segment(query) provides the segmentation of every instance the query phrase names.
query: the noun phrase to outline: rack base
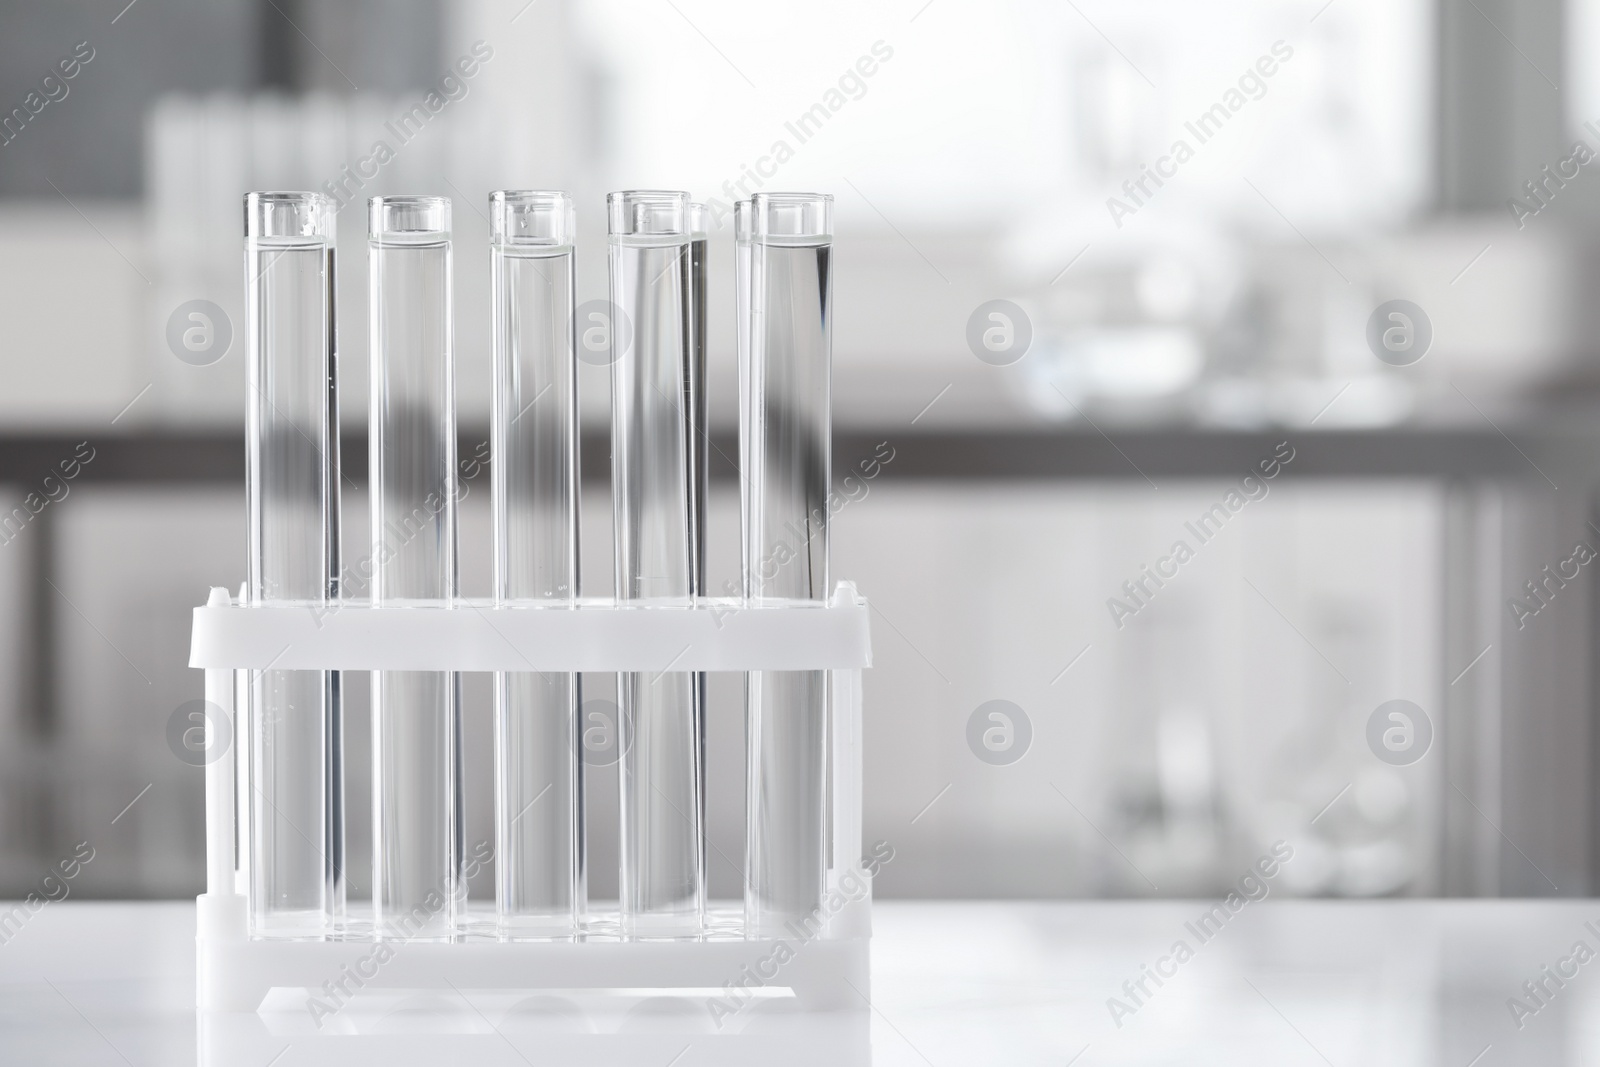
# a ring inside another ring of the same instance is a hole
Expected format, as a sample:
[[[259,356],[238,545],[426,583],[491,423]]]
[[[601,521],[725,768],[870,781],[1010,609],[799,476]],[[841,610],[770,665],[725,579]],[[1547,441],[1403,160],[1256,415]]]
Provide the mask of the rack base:
[[[252,940],[246,937],[246,899],[240,894],[206,894],[197,897],[198,1007],[208,1011],[255,1012],[272,997],[277,1004],[302,1002],[312,1031],[325,1032],[355,999],[384,991],[517,991],[552,994],[602,991],[678,998],[700,1005],[715,1031],[761,1002],[783,999],[803,1011],[865,1010],[869,982],[868,898],[850,902],[829,920],[829,931],[813,938],[770,939],[507,941]]]
[[[520,996],[496,992],[449,992],[412,995],[380,993],[317,1030],[300,1004],[276,1000],[258,1013],[199,1012],[196,1016],[200,1067],[235,1067],[272,1061],[327,1067],[351,1067],[356,1064],[468,1064],[478,1067],[630,1067],[673,1064],[677,1067],[817,1067],[871,1067],[871,1015],[869,1011],[803,1012],[793,1010],[790,1000],[770,999],[717,1027],[699,1004],[657,998],[585,994]]]

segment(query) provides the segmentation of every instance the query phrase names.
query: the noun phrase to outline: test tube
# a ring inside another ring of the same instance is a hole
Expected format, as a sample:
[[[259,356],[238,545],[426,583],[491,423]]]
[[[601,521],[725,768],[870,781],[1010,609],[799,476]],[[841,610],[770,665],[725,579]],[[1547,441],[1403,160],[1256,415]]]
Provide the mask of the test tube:
[[[608,195],[610,298],[626,323],[612,329],[612,432],[613,500],[617,598],[642,605],[688,603],[703,592],[701,505],[705,487],[696,462],[694,417],[703,383],[694,370],[692,253],[688,195],[681,192],[627,191]],[[620,908],[624,932],[631,936],[693,936],[701,930],[704,918],[705,872],[703,829],[704,675],[690,672],[619,674],[620,812]]]
[[[370,491],[373,556],[372,602],[375,606],[450,607],[457,589],[457,499],[451,280],[451,203],[446,197],[382,196],[369,200],[370,372]],[[460,701],[457,676],[451,672],[383,671],[372,674],[374,933],[383,938],[448,938],[454,929],[461,903]]]
[[[251,192],[244,200],[246,250],[248,603],[296,603],[324,611],[338,596],[339,546],[339,475],[335,329],[334,210],[330,198],[310,192]],[[251,930],[260,937],[320,938],[343,918],[342,728],[338,672],[267,670],[248,672],[251,736],[248,803]]]
[[[490,196],[492,313],[493,317],[492,511],[494,600],[500,606],[573,604],[579,592],[577,354],[574,326],[574,205],[562,192],[498,191]],[[582,920],[586,891],[582,806],[583,785],[579,743],[581,694],[579,674],[527,672],[495,675],[496,827],[496,902],[501,937],[572,935]]]
[[[741,282],[736,296],[749,304],[741,403],[745,490],[742,495],[743,592],[750,604],[776,600],[822,601],[828,597],[828,501],[831,455],[831,195],[757,192],[751,200],[748,287]],[[746,679],[747,813],[745,909],[747,936],[768,937],[819,926],[825,885],[826,750],[829,679],[826,671],[749,672]]]

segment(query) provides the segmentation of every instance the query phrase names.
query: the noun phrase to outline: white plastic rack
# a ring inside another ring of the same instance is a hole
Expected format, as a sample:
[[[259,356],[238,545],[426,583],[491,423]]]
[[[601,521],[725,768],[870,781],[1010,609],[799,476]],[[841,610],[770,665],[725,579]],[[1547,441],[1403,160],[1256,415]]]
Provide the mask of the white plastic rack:
[[[861,671],[871,660],[868,608],[851,583],[840,583],[829,601],[747,607],[737,600],[709,599],[687,606],[643,606],[585,599],[572,606],[496,607],[485,601],[460,600],[452,607],[375,608],[355,602],[322,607],[241,605],[220,587],[194,612],[190,665],[205,670],[206,699],[223,721],[211,728],[234,740],[231,753],[206,763],[207,891],[197,899],[198,1007],[212,1011],[256,1011],[273,990],[317,990],[330,980],[358,973],[361,991],[436,990],[659,991],[666,994],[725,997],[729,981],[765,995],[793,995],[795,1008],[808,1009],[862,1008],[867,991],[871,877],[861,863]],[[371,965],[374,937],[358,928],[331,940],[252,940],[248,927],[247,872],[240,868],[237,812],[246,811],[250,730],[236,710],[237,671],[268,670],[407,670],[607,672],[821,670],[831,671],[829,889],[819,920],[788,938],[746,939],[737,920],[709,923],[705,934],[691,940],[628,940],[617,935],[615,917],[591,910],[594,921],[576,938],[509,941],[470,935],[450,942],[402,941],[380,968]]]

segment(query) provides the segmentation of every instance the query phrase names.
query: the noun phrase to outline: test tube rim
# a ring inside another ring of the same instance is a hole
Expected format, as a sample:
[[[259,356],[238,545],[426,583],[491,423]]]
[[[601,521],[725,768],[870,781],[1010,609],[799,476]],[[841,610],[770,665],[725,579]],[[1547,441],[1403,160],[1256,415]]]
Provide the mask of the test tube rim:
[[[680,190],[642,189],[630,189],[611,192],[607,196],[608,235],[612,240],[634,238],[675,238],[686,240],[690,238],[690,193]],[[641,205],[672,206],[676,208],[677,226],[661,229],[639,229],[632,221],[628,207]]]
[[[812,192],[757,192],[750,197],[750,239],[755,242],[791,244],[797,242],[831,243],[833,236],[833,208],[834,198],[832,194]],[[820,208],[821,224],[802,233],[790,233],[774,232],[769,208],[802,207],[808,206]]]
[[[498,189],[489,193],[490,239],[495,246],[556,249],[572,247],[576,242],[576,209],[574,197],[564,190],[516,189]],[[538,234],[515,233],[509,232],[503,212],[510,207],[545,207],[559,210],[558,236],[549,237]]]
[[[374,243],[395,243],[410,244],[449,241],[453,227],[452,198],[434,194],[387,194],[371,197],[368,201],[368,226],[369,240]],[[420,209],[424,212],[438,211],[437,221],[442,225],[412,226],[390,224],[406,217],[403,211],[394,212],[395,219],[391,219],[389,209],[407,209]]]
[[[324,193],[306,190],[252,190],[243,196],[244,231],[247,242],[314,244],[330,242],[334,239],[336,210],[333,199]],[[299,233],[264,232],[277,228],[263,223],[272,216],[271,207],[298,205],[307,209]]]

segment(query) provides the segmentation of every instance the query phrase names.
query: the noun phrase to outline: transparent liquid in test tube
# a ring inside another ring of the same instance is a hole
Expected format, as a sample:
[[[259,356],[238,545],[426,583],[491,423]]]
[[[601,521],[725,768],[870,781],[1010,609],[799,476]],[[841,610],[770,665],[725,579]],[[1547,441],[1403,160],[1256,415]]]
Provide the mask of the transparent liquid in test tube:
[[[318,193],[262,192],[246,196],[248,603],[299,603],[323,611],[338,597],[339,541],[339,477],[335,331],[334,216],[332,201]],[[247,721],[251,730],[247,842],[252,934],[265,937],[320,938],[334,931],[343,917],[342,725],[338,672],[268,670],[249,672]]]
[[[376,605],[439,609],[452,605],[457,587],[456,455],[451,287],[450,201],[438,196],[376,196],[369,203],[371,454],[372,599]],[[379,937],[441,939],[453,935],[461,906],[460,700],[457,675],[449,672],[374,671],[372,692],[374,928]]]
[[[751,603],[773,600],[824,601],[829,594],[828,496],[831,458],[831,197],[821,194],[756,194],[748,206],[748,269],[739,263],[738,297],[749,309],[741,314],[741,379],[744,595]],[[747,780],[746,930],[749,936],[783,936],[817,923],[826,883],[826,752],[829,688],[827,671],[777,672],[751,672],[746,678]]]
[[[704,204],[692,201],[689,205],[689,284],[688,409],[691,422],[689,436],[691,482],[695,485],[695,524],[698,531],[696,567],[703,580],[707,564],[707,539],[704,535],[706,516],[706,490],[709,454],[708,393],[706,386],[707,364],[707,296],[708,213]]]
[[[750,506],[751,439],[750,370],[750,334],[752,249],[751,238],[751,201],[737,201],[734,206],[735,283],[737,402],[739,433],[738,446],[740,479],[741,527],[740,543],[741,561],[741,582],[750,569],[749,553],[752,539],[748,523],[744,519]]]
[[[495,600],[500,606],[571,605],[578,595],[578,463],[577,362],[573,320],[575,218],[571,199],[563,193],[504,191],[490,195],[494,386],[492,462]],[[496,898],[500,935],[559,936],[575,933],[583,919],[586,889],[582,764],[579,747],[580,675],[533,672],[500,672],[495,679],[496,822]]]
[[[702,382],[694,367],[692,250],[688,197],[684,193],[624,192],[608,196],[611,299],[628,328],[612,330],[613,352],[613,498],[617,597],[625,602],[685,604],[703,592],[703,479],[694,428]],[[625,933],[635,936],[693,936],[703,927],[705,899],[704,822],[704,675],[666,670],[653,674],[621,674],[618,679],[621,761],[620,905]]]

